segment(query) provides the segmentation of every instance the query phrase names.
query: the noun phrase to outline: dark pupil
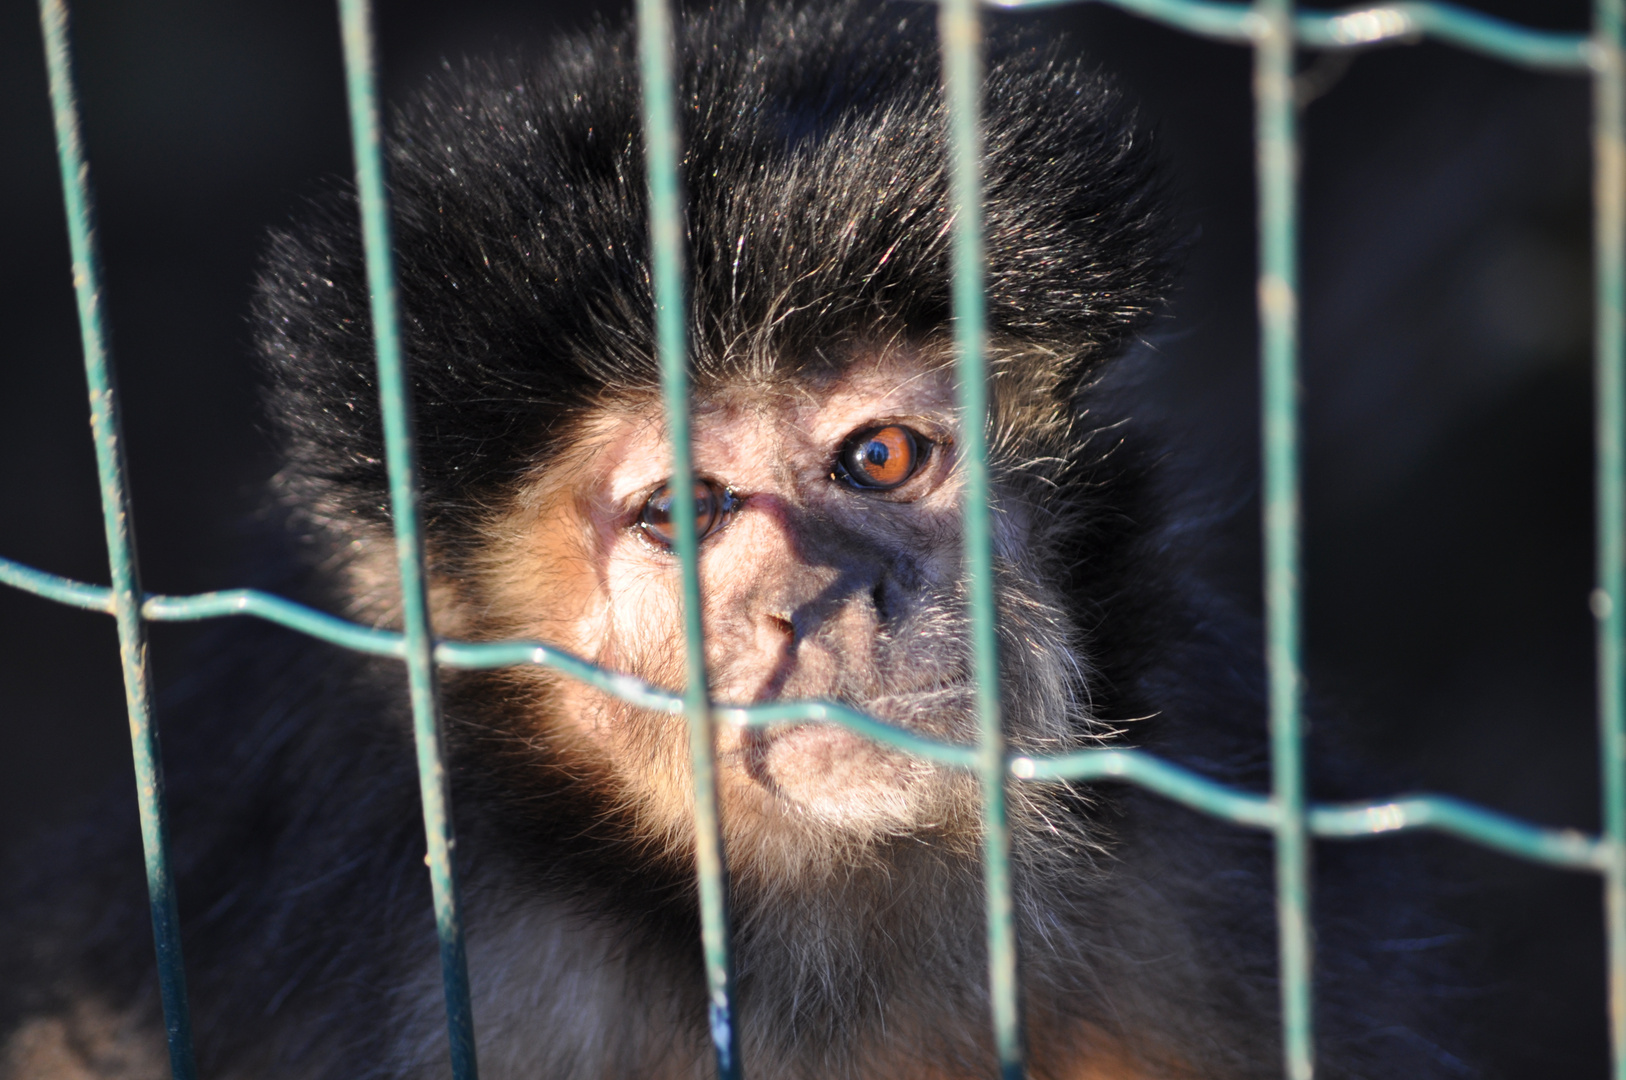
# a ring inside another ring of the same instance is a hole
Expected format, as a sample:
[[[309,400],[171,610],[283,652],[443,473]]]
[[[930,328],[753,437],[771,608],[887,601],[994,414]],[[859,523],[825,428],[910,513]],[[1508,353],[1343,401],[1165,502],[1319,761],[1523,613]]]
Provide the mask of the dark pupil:
[[[880,467],[885,465],[889,457],[889,450],[886,444],[879,440],[871,440],[863,446],[861,452],[864,462],[871,466]]]

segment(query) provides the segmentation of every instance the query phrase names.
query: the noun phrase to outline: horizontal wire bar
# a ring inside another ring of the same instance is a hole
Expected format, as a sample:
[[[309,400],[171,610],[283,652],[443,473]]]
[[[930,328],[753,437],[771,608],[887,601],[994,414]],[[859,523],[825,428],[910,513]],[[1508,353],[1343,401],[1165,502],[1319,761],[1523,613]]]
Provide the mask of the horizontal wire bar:
[[[1207,0],[1095,0],[1116,6],[1133,14],[1201,36],[1226,41],[1251,43],[1258,34],[1259,19],[1248,5]],[[1048,8],[1087,2],[1092,0],[984,0],[985,5],[996,8],[1029,10]]]
[[[803,701],[741,707],[721,707],[716,710],[718,717],[741,726],[764,727],[797,722],[829,722],[922,758],[962,769],[975,769],[979,760],[976,748],[947,743],[900,729],[852,708],[825,701]]]
[[[274,595],[250,589],[233,589],[178,597],[147,593],[142,606],[143,616],[151,621],[179,622],[196,621],[242,614],[255,616],[352,650],[397,659],[406,658],[405,636],[397,632],[368,628]]]
[[[1574,829],[1541,828],[1449,796],[1420,795],[1368,803],[1312,806],[1309,817],[1311,830],[1318,837],[1358,839],[1395,831],[1425,829],[1452,835],[1510,855],[1559,867],[1604,872],[1610,863],[1610,842]]]
[[[1608,865],[1608,843],[1578,830],[1541,828],[1449,796],[1419,795],[1361,803],[1315,805],[1309,810],[1311,832],[1326,839],[1360,839],[1397,831],[1424,829],[1450,834],[1516,856],[1565,868],[1601,871]],[[1209,815],[1256,828],[1274,829],[1278,822],[1278,809],[1270,797],[1238,791],[1140,750],[1118,749],[1091,749],[1049,757],[1012,756],[1009,768],[1018,779],[1124,780]]]
[[[1445,833],[1515,856],[1560,867],[1598,871],[1607,866],[1608,842],[1578,830],[1544,828],[1446,796],[1419,795],[1354,804],[1316,805],[1310,811],[1311,832],[1320,837],[1354,839],[1419,828]],[[1011,755],[1008,770],[1018,781],[1122,780],[1218,818],[1249,827],[1273,829],[1277,820],[1275,806],[1267,796],[1238,791],[1140,749],[1089,749],[1051,756]],[[256,617],[354,651],[400,660],[406,652],[399,632],[365,627],[274,595],[248,588],[181,596],[147,594],[142,605],[142,617],[155,622],[195,621],[238,615]],[[529,664],[554,670],[642,708],[675,716],[685,712],[682,698],[629,675],[610,672],[565,651],[533,641],[484,643],[438,641],[433,655],[439,664],[468,671]],[[833,702],[803,701],[746,706],[715,706],[716,719],[736,726],[757,728],[793,723],[830,722],[889,746],[938,763],[962,769],[976,768],[976,748],[951,744],[900,729],[854,709]],[[67,579],[0,557],[0,582],[48,599],[92,611],[111,613],[111,589]]]
[[[1122,749],[1089,749],[1053,756],[1014,756],[1009,767],[1013,775],[1022,780],[1088,780],[1115,779],[1130,782],[1199,811],[1245,825],[1265,829],[1275,828],[1279,819],[1275,804],[1266,796],[1240,792],[1143,751]]]
[[[0,582],[49,600],[75,607],[110,614],[114,613],[112,591],[109,587],[91,585],[41,571],[13,561],[0,558]]]
[[[1384,44],[1409,44],[1428,37],[1514,64],[1544,70],[1586,73],[1595,68],[1594,51],[1588,35],[1532,29],[1453,4],[1432,2],[1403,2],[1351,9],[1334,13],[1299,12],[1293,21],[1298,45],[1321,49],[1348,49]],[[1264,24],[1249,5],[1203,0],[1094,0],[1202,37],[1239,43],[1253,43],[1263,32]],[[1092,0],[983,0],[989,7],[1029,10],[1087,2]]]
[[[1331,14],[1300,13],[1295,23],[1299,44],[1326,49],[1361,47],[1389,42],[1404,43],[1430,38],[1519,65],[1558,71],[1590,72],[1593,66],[1593,50],[1588,35],[1532,29],[1450,3],[1413,2],[1353,9]]]

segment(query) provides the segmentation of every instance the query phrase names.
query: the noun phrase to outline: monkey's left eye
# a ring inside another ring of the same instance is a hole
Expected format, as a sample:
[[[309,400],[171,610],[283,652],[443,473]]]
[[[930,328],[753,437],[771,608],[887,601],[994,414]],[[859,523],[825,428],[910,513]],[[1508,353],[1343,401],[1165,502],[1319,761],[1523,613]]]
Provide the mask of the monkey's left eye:
[[[703,540],[725,523],[727,516],[737,508],[738,500],[730,491],[710,480],[696,480],[694,488],[696,531],[697,538]],[[649,496],[640,514],[638,525],[648,537],[663,548],[671,548],[675,540],[675,523],[671,483],[664,483]]]
[[[838,457],[834,477],[853,487],[866,490],[885,491],[900,487],[916,474],[929,456],[932,443],[906,426],[894,424],[862,431],[847,438]]]

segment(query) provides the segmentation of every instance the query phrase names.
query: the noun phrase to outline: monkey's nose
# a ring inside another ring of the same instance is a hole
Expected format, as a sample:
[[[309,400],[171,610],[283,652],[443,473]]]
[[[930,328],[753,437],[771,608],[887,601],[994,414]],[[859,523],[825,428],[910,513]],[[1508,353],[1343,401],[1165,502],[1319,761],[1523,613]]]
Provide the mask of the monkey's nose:
[[[895,581],[890,575],[882,573],[868,593],[875,621],[878,625],[883,626],[893,621],[897,617],[902,606],[900,592]]]

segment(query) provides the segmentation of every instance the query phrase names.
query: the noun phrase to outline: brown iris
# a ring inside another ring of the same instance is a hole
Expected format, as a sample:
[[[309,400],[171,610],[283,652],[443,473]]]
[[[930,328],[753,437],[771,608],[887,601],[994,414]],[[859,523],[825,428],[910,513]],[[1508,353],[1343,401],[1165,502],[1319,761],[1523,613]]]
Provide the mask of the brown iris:
[[[883,491],[897,488],[914,476],[929,454],[930,444],[921,436],[907,427],[894,424],[862,431],[849,438],[843,447],[837,462],[836,477],[856,488]]]
[[[701,541],[717,530],[736,507],[737,501],[733,494],[714,482],[707,480],[697,480],[694,487],[696,535]],[[669,548],[674,544],[676,527],[673,509],[674,502],[670,482],[663,484],[650,495],[643,508],[638,524],[651,539],[661,546]]]

